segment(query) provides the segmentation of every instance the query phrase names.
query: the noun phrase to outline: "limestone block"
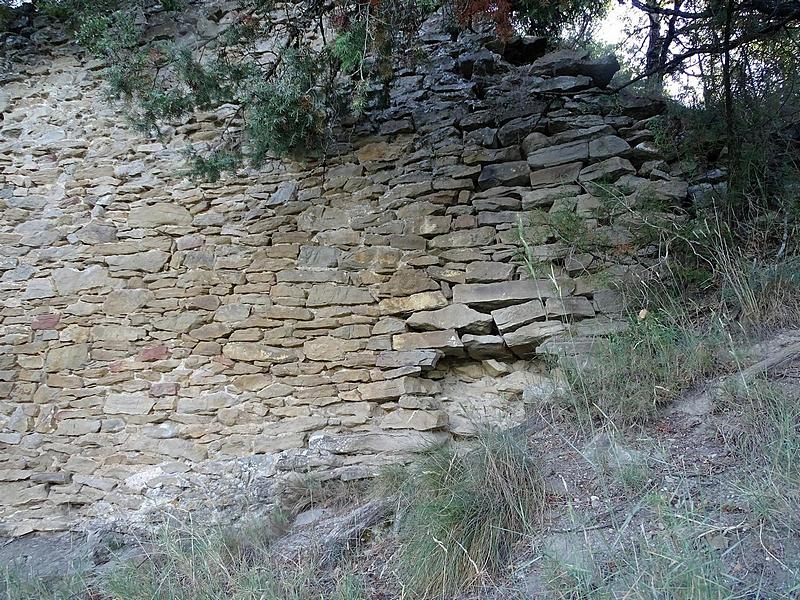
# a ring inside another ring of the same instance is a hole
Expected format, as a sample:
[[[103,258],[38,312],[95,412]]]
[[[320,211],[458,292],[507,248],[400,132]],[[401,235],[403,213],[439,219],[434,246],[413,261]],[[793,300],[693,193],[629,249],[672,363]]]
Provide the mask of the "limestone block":
[[[206,393],[195,396],[180,398],[177,404],[177,412],[189,414],[208,413],[212,414],[222,409],[233,406],[239,402],[236,396],[223,391]]]
[[[509,162],[485,165],[478,178],[478,188],[482,190],[505,185],[512,186],[521,185],[525,185],[529,182],[530,174],[530,167],[528,162],[524,161]]]
[[[479,261],[468,263],[466,270],[465,277],[465,282],[470,283],[480,283],[504,281],[510,280],[514,272],[514,265],[505,263]]]
[[[357,249],[342,255],[339,261],[339,268],[346,271],[357,271],[368,270],[379,273],[391,273],[395,271],[402,255],[401,251],[391,247],[371,246]]]
[[[166,252],[159,250],[150,250],[148,251],[122,255],[110,255],[105,257],[106,263],[114,270],[133,270],[144,271],[150,273],[154,273],[162,269],[171,256]]]
[[[334,305],[346,305],[369,304],[373,303],[374,299],[369,290],[352,286],[346,286],[324,283],[322,284],[314,285],[309,292],[308,298],[306,303],[308,307],[316,307]]]
[[[423,369],[430,369],[435,368],[444,353],[438,350],[416,350],[414,351],[384,351],[379,353],[376,362],[376,367],[389,368],[412,367],[420,367]]]
[[[392,411],[381,420],[380,427],[384,429],[411,429],[419,431],[424,431],[442,429],[446,427],[448,421],[447,414],[441,410],[420,410],[399,408]]]
[[[56,347],[49,350],[45,362],[45,371],[52,373],[70,370],[78,369],[82,367],[88,362],[89,356],[89,349],[87,344],[82,343],[66,346]]]
[[[458,231],[435,237],[430,242],[430,247],[435,248],[446,249],[453,248],[483,247],[494,243],[496,232],[495,228],[487,226],[471,230]]]
[[[574,183],[576,181],[583,166],[583,162],[570,162],[572,163],[563,164],[533,171],[530,176],[530,185],[535,189],[554,186],[561,186]]]
[[[434,281],[423,271],[416,269],[399,269],[393,274],[389,280],[381,285],[380,290],[381,295],[396,296],[408,296],[418,293],[428,291],[439,290],[439,285]]]
[[[541,169],[578,161],[588,160],[589,156],[589,143],[582,140],[547,147],[536,150],[527,156],[527,162],[532,169]]]
[[[329,336],[324,336],[306,341],[303,345],[303,352],[308,360],[327,361],[339,361],[344,359],[346,354],[350,352],[357,352],[363,348],[364,342],[357,339],[348,340]]]
[[[439,386],[438,382],[413,376],[406,376],[372,383],[360,384],[357,389],[360,396],[363,401],[376,401],[381,402],[396,399],[404,395],[425,395],[434,394],[439,392]]]
[[[460,332],[483,334],[489,332],[493,322],[491,316],[477,311],[461,304],[451,304],[438,310],[413,313],[405,323],[411,328],[426,331],[454,329]]]
[[[251,342],[228,342],[223,347],[223,355],[233,360],[274,363],[279,364],[293,362],[298,360],[297,356],[293,351],[283,348],[272,347],[261,343]]]
[[[422,432],[411,430],[393,432],[380,430],[374,431],[357,432],[337,435],[325,433],[312,434],[308,439],[309,449],[337,454],[361,454],[418,452],[446,442],[451,437],[445,432]]]
[[[635,167],[631,164],[629,160],[616,156],[607,159],[591,165],[581,170],[579,176],[579,181],[584,182],[591,182],[601,180],[605,182],[613,182],[625,175],[637,173]]]
[[[160,202],[152,205],[134,207],[129,211],[128,218],[128,226],[135,228],[150,228],[165,225],[190,225],[192,221],[192,217],[188,210],[178,205],[164,202]]]
[[[103,305],[103,311],[109,315],[127,315],[136,311],[148,303],[153,301],[154,295],[152,291],[145,289],[118,289],[110,292],[105,298]]]
[[[26,300],[49,298],[56,296],[56,291],[51,280],[48,278],[34,278],[27,282],[25,290],[21,296],[21,299]]]
[[[478,335],[466,334],[462,336],[462,341],[468,356],[476,360],[482,360],[500,357],[504,357],[508,355],[508,350],[502,337],[493,335]]]
[[[570,296],[559,298],[548,298],[545,305],[548,317],[555,316],[595,317],[595,311],[591,303],[587,298],[580,296]]]
[[[491,314],[500,332],[503,333],[510,331],[537,320],[544,320],[547,314],[545,309],[541,300],[537,299],[500,309],[494,310]]]
[[[67,419],[60,421],[55,433],[56,435],[73,436],[81,436],[100,432],[101,424],[100,420],[86,419]]]
[[[453,302],[485,308],[498,308],[536,299],[555,297],[570,293],[574,288],[574,284],[568,280],[562,280],[555,283],[547,279],[540,279],[536,280],[522,280],[499,283],[475,284],[462,284],[453,286]]]
[[[131,394],[124,393],[120,394],[109,394],[105,401],[103,411],[108,414],[117,414],[144,415],[149,413],[155,405],[155,400],[143,394]]]
[[[600,160],[615,156],[626,154],[631,150],[630,146],[626,141],[619,137],[614,135],[609,135],[589,141],[589,157],[593,160]]]
[[[382,315],[405,314],[420,311],[431,310],[448,306],[448,301],[440,291],[433,291],[431,292],[421,292],[405,297],[397,297],[384,299],[378,304]]]
[[[53,280],[60,295],[70,295],[80,291],[106,286],[113,283],[107,272],[106,268],[99,265],[93,265],[83,269],[77,269],[68,267],[58,268],[53,271]]]
[[[567,326],[560,321],[543,321],[529,324],[515,330],[503,334],[503,338],[510,349],[516,354],[522,357],[529,357],[535,354],[535,348],[544,341],[549,338],[567,331]]]
[[[392,349],[401,351],[406,350],[433,349],[440,350],[449,355],[462,355],[463,345],[457,332],[452,330],[422,332],[424,333],[413,333],[397,334],[392,337]]]

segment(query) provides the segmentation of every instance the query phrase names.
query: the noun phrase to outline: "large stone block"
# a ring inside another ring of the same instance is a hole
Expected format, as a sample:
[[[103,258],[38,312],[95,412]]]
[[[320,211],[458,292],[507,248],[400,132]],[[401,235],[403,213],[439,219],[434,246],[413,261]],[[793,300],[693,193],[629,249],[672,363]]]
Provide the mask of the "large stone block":
[[[318,307],[332,305],[346,305],[369,304],[374,303],[374,298],[369,290],[352,286],[343,286],[325,283],[325,284],[314,285],[309,292],[308,298],[306,303],[308,307]]]
[[[479,189],[484,190],[494,187],[503,186],[515,186],[528,184],[530,176],[530,168],[528,162],[522,161],[515,161],[502,163],[486,165],[482,170],[478,180],[478,185]]]
[[[255,362],[263,362],[279,364],[287,363],[297,361],[298,357],[292,350],[270,346],[261,343],[253,342],[229,342],[223,346],[223,355],[231,359],[236,360]]]
[[[521,280],[498,283],[476,284],[461,284],[453,286],[453,301],[457,303],[491,309],[503,307],[531,300],[555,297],[571,293],[575,285],[569,280],[561,280],[556,282],[546,279],[537,280]]]
[[[192,217],[188,210],[178,205],[164,202],[160,202],[152,205],[133,207],[130,211],[128,217],[128,225],[131,227],[137,227],[150,228],[165,225],[190,225],[192,221]]]
[[[394,350],[408,350],[435,349],[443,351],[445,354],[462,355],[463,344],[455,330],[446,330],[444,331],[434,331],[418,333],[413,333],[397,334],[392,337],[392,346]]]
[[[89,359],[89,348],[87,344],[83,343],[53,348],[48,351],[45,363],[45,370],[51,373],[79,369],[85,365]]]
[[[356,352],[362,349],[365,343],[357,339],[350,340],[327,336],[324,336],[306,341],[303,346],[303,352],[309,360],[322,361],[339,361],[344,359],[347,353],[352,352]]]
[[[375,401],[382,402],[397,399],[405,395],[428,395],[437,393],[441,390],[439,383],[435,381],[411,376],[407,376],[398,378],[359,385],[357,389],[362,401]]]
[[[383,300],[378,304],[382,315],[406,314],[418,311],[426,311],[448,306],[448,301],[440,291],[433,291],[431,292],[421,292],[405,297],[388,298]]]
[[[503,334],[503,338],[510,349],[516,354],[524,358],[534,356],[536,347],[547,339],[567,331],[567,326],[560,321],[543,321],[529,324],[515,330]]]
[[[441,410],[416,410],[412,409],[398,408],[389,413],[381,420],[380,427],[384,429],[411,429],[421,431],[435,430],[445,428],[448,422],[447,414]]]
[[[547,313],[541,300],[536,299],[530,301],[495,310],[490,313],[500,332],[503,333],[510,331],[537,320],[545,320]]]
[[[376,360],[376,366],[382,368],[419,367],[423,369],[430,369],[435,368],[444,353],[438,350],[415,350],[413,351],[384,351],[379,353]]]
[[[413,329],[426,331],[454,329],[460,332],[483,334],[490,331],[492,324],[492,317],[461,304],[452,304],[438,310],[413,313],[406,321],[407,325]]]
[[[109,394],[104,403],[103,411],[108,414],[144,415],[149,413],[155,405],[155,400],[147,395],[141,394],[131,394],[124,393],[120,394]]]

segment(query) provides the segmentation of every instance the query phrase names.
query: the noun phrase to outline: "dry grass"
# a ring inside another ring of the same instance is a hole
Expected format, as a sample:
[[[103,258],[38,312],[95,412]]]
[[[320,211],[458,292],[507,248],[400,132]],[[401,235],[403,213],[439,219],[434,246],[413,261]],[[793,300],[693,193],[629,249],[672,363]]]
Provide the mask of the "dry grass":
[[[539,521],[545,500],[542,477],[522,438],[509,432],[483,431],[474,448],[464,454],[451,447],[435,448],[409,468],[407,477],[400,489],[402,507],[399,522],[398,572],[403,589],[409,598],[454,598],[461,592],[497,572],[509,555],[515,543]]]

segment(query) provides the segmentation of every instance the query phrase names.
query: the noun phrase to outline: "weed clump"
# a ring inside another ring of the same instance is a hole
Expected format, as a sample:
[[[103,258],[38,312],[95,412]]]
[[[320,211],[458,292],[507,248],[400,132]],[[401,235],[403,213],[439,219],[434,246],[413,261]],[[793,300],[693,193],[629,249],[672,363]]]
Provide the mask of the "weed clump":
[[[441,446],[430,451],[408,469],[400,488],[401,508],[399,519],[400,548],[398,552],[400,576],[404,587],[414,598],[453,597],[486,576],[496,572],[503,565],[513,546],[539,520],[545,499],[543,478],[536,463],[528,451],[524,436],[508,432],[482,431],[472,449],[462,453],[450,446]],[[399,481],[395,472],[392,479]]]
[[[648,314],[643,318],[635,319],[628,329],[598,342],[596,354],[586,367],[566,361],[564,371],[567,384],[566,391],[556,399],[560,406],[566,408],[584,424],[599,419],[622,428],[646,423],[656,415],[659,409],[677,397],[706,375],[714,372],[724,339],[713,325],[705,330],[683,327],[657,314]]]

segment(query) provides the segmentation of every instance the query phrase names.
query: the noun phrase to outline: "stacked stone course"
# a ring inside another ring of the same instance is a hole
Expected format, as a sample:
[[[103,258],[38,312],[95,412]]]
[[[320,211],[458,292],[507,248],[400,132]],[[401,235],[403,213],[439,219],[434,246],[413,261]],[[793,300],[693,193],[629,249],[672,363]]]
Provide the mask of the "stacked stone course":
[[[633,217],[598,217],[601,201],[586,190],[588,181],[624,183],[632,208],[642,194],[679,204],[688,187],[660,158],[645,121],[659,106],[634,98],[614,98],[600,91],[617,68],[614,60],[591,60],[576,50],[546,53],[543,39],[520,39],[501,45],[489,35],[463,34],[454,41],[433,18],[419,35],[429,60],[399,69],[391,85],[389,109],[375,109],[348,130],[339,152],[323,164],[274,161],[261,171],[198,186],[179,176],[182,146],[214,131],[215,114],[183,126],[168,147],[139,137],[104,100],[96,65],[53,28],[42,28],[32,40],[5,39],[15,66],[0,91],[0,407],[0,516],[5,534],[64,529],[90,516],[104,518],[165,506],[218,509],[273,496],[281,473],[301,471],[348,479],[374,475],[382,466],[435,443],[472,434],[477,419],[510,424],[523,417],[522,391],[551,389],[537,353],[583,352],[595,338],[624,328],[622,297],[613,284],[623,270],[591,255],[576,255],[540,226],[531,254],[550,266],[545,277],[532,279],[520,256],[519,226],[551,211],[573,211],[621,247],[631,245]]]

